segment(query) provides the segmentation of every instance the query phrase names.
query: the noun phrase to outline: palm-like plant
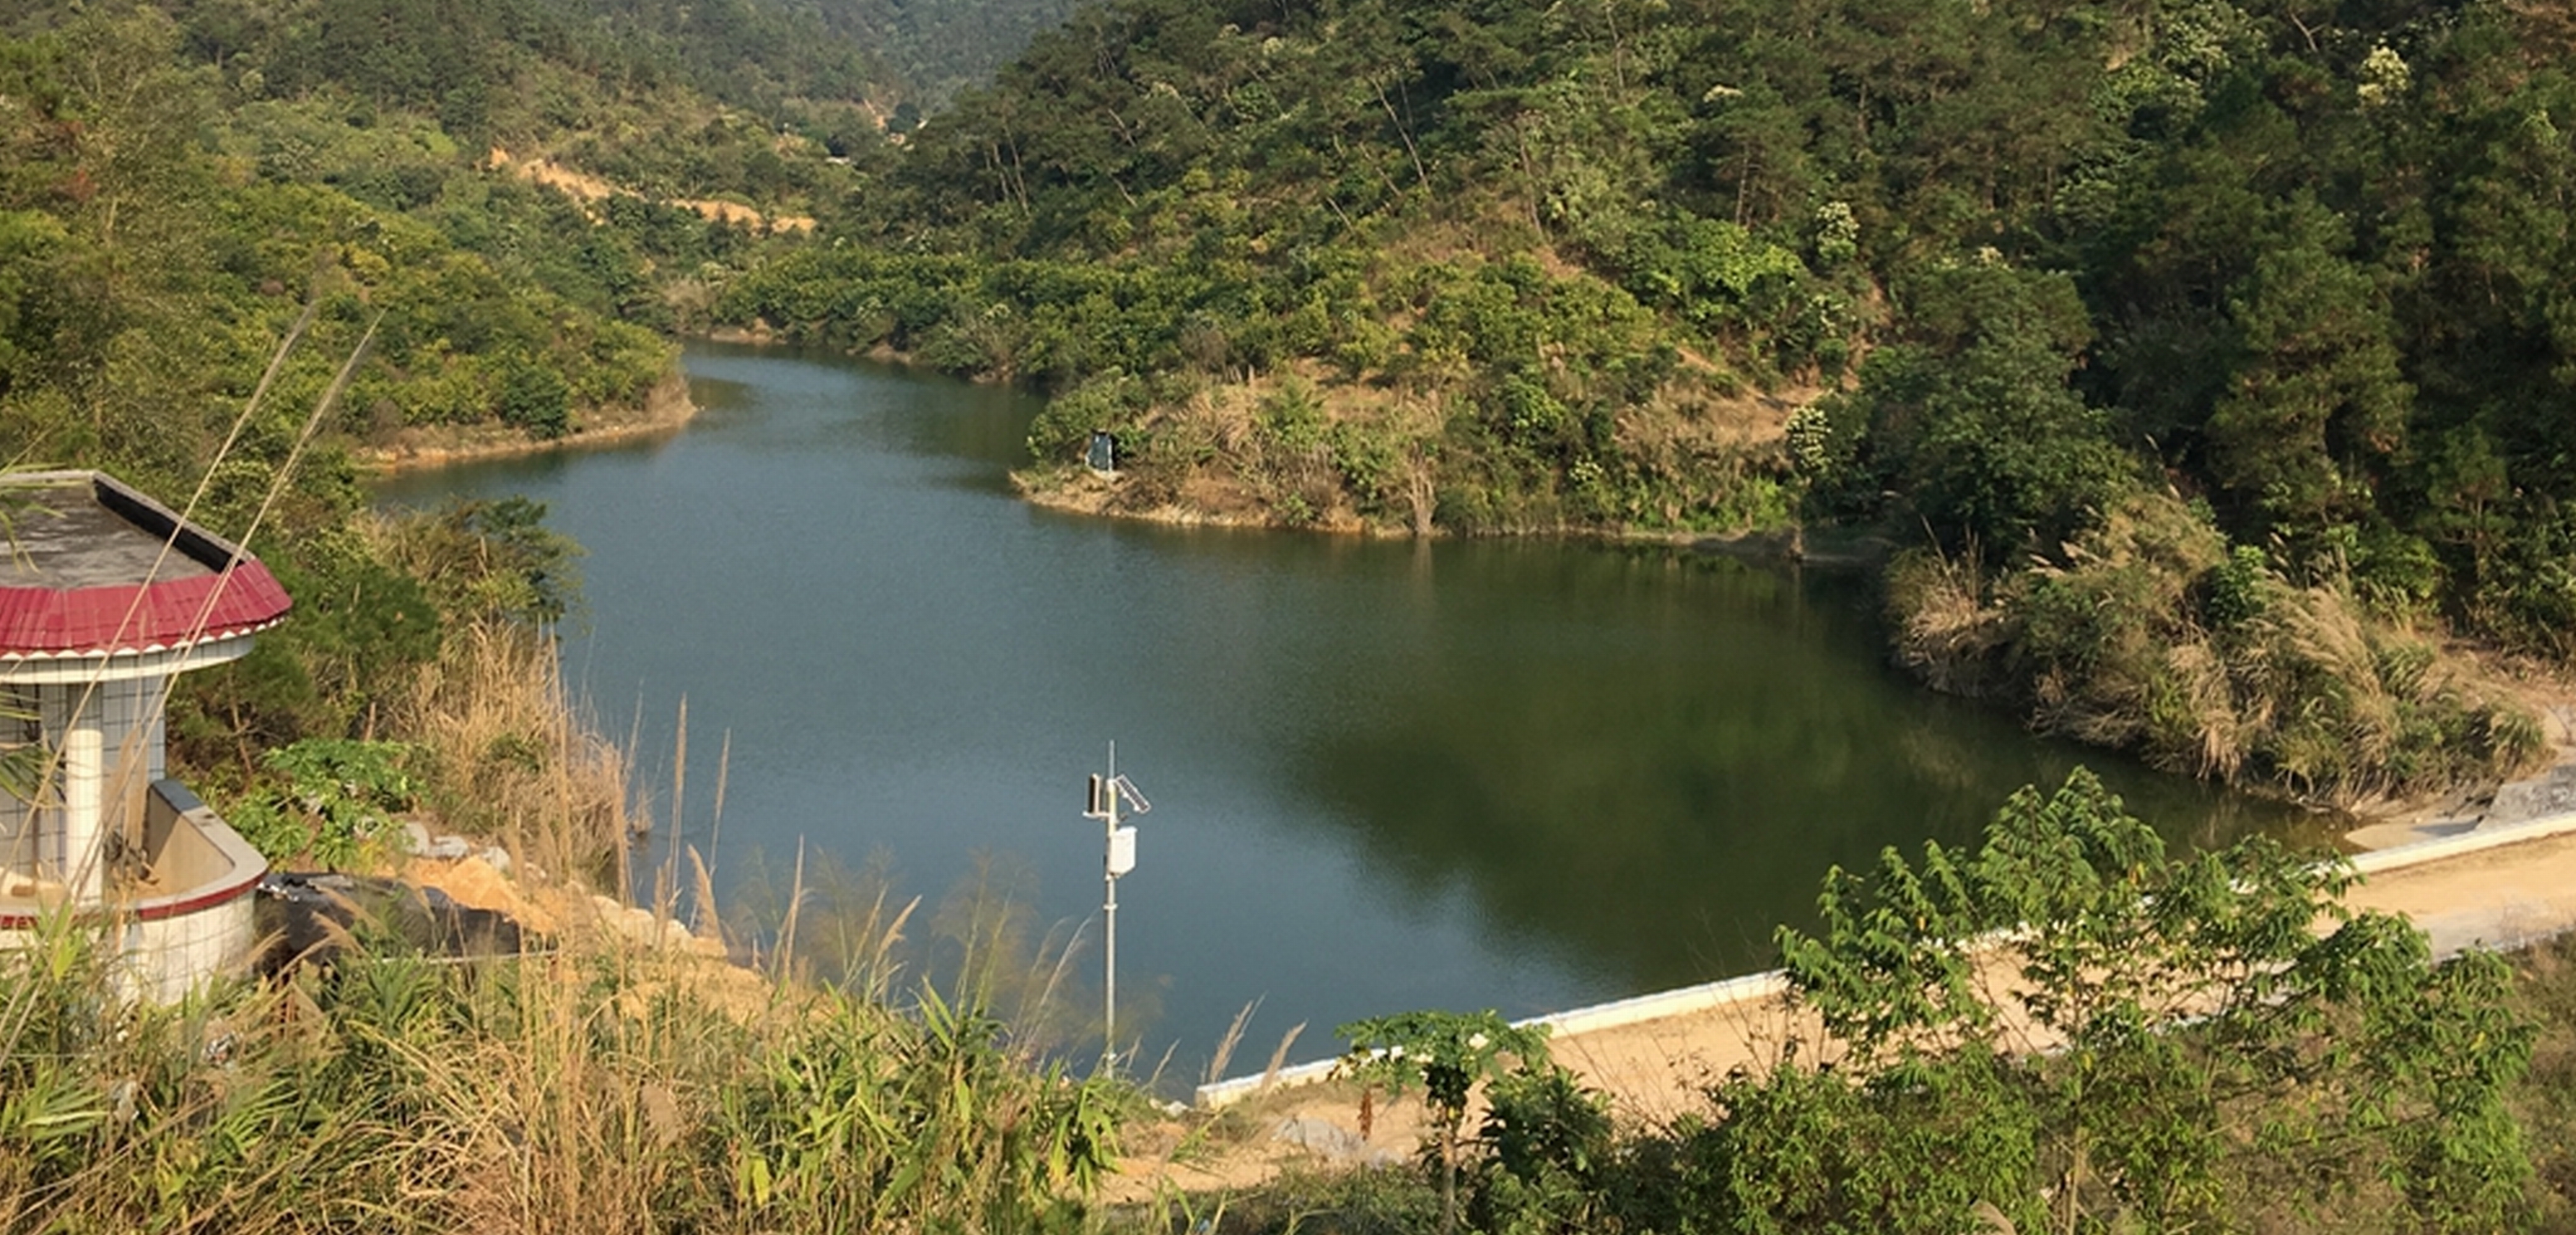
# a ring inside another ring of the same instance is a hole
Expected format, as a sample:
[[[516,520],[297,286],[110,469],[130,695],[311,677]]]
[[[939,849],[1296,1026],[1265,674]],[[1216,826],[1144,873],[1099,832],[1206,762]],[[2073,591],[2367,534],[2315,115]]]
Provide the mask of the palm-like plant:
[[[34,801],[44,773],[44,753],[35,731],[38,717],[23,695],[0,686],[0,792],[24,801]],[[12,482],[33,469],[24,463],[0,464],[0,546],[12,560],[19,555],[17,529],[19,518],[37,507],[33,489]]]

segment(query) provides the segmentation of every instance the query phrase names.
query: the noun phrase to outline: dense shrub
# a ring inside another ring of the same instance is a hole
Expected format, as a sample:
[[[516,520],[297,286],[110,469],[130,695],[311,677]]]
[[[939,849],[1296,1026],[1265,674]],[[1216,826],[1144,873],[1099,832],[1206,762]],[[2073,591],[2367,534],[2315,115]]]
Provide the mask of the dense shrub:
[[[1892,568],[1889,596],[1900,658],[1938,686],[2015,700],[2037,727],[2105,745],[2137,748],[2158,766],[2342,802],[2417,794],[2514,775],[2540,757],[2547,746],[2535,717],[2472,671],[2439,656],[2430,642],[2374,620],[2351,593],[2323,585],[2295,586],[2250,546],[2234,546],[2181,502],[2134,497],[2068,545],[2066,565],[2046,561],[1990,574],[1972,561],[1917,550]]]

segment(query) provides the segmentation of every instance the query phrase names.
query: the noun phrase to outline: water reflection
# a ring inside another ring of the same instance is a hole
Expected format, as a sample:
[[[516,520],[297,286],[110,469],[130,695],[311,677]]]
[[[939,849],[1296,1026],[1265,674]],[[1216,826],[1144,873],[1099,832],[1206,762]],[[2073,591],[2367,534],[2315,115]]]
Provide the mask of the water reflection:
[[[1417,543],[1115,523],[1034,511],[1007,490],[1035,402],[1017,394],[824,357],[694,346],[688,359],[705,412],[686,432],[654,442],[464,467],[389,482],[388,501],[516,492],[550,503],[556,525],[583,542],[591,628],[565,656],[616,732],[639,731],[645,786],[668,786],[678,699],[690,701],[694,786],[712,785],[718,734],[733,748],[719,869],[754,847],[781,861],[803,838],[855,867],[882,851],[899,885],[934,897],[988,854],[1010,854],[1036,871],[1040,919],[1078,925],[1097,913],[1101,836],[1079,816],[1078,784],[1111,739],[1154,802],[1138,871],[1121,886],[1121,1008],[1162,1004],[1146,1050],[1177,1040],[1185,1073],[1248,999],[1266,999],[1254,1039],[1309,1021],[1308,1051],[1335,1022],[1414,1006],[1495,1007],[1520,1015],[1718,976],[1764,960],[1774,924],[1804,918],[1826,866],[1869,861],[1881,845],[1968,838],[2014,787],[2055,783],[2081,757],[2168,830],[2213,836],[2281,822],[2273,811],[2024,734],[2005,717],[1918,691],[1885,668],[1865,592],[1852,577],[1780,571],[1688,552],[1552,543]]]
[[[1996,714],[1918,691],[1883,669],[1858,580],[1771,570],[1717,557],[1483,547],[1473,572],[1452,572],[1449,600],[1462,608],[1508,615],[1508,595],[1587,596],[1521,631],[1435,626],[1420,632],[1437,646],[1368,721],[1321,730],[1295,752],[1299,782],[1331,801],[1376,862],[1423,894],[1464,880],[1493,928],[1563,943],[1642,989],[1768,963],[1770,926],[1808,920],[1825,866],[1866,864],[1888,843],[1973,841],[2004,795],[2021,784],[2056,785],[2081,758],[2175,838],[2225,838],[2280,812],[2146,772],[2124,761],[2028,738]]]

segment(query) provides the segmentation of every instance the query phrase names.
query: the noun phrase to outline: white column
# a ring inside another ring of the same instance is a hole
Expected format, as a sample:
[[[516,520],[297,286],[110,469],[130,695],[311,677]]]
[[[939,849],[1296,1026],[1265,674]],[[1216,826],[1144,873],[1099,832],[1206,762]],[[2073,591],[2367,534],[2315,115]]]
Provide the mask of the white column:
[[[59,881],[66,861],[62,819],[63,755],[72,687],[50,683],[37,689],[36,698],[44,757],[41,766],[40,805],[32,811],[34,873],[41,881]]]
[[[44,690],[47,737],[58,754],[61,806],[45,813],[53,817],[40,842],[42,874],[61,882],[77,901],[96,901],[102,887],[100,854],[103,757],[100,710],[95,700],[85,700],[88,691],[80,684],[61,684]]]
[[[166,777],[165,755],[166,731],[164,711],[174,684],[172,677],[155,676],[143,679],[136,684],[140,690],[139,705],[143,708],[146,730],[142,736],[146,770],[146,784]]]
[[[13,794],[0,793],[0,887],[5,887],[8,881],[5,875],[32,874],[36,857],[34,846],[32,811],[29,803]]]

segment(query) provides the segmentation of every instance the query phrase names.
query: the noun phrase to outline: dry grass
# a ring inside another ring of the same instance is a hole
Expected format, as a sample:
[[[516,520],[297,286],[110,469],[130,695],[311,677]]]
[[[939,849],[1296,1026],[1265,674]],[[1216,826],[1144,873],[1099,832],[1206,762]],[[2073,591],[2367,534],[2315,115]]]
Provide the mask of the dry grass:
[[[1974,697],[1986,693],[1986,661],[2013,633],[2004,610],[1986,600],[1984,576],[1973,551],[1957,557],[1936,553],[1904,554],[1890,565],[1887,582],[1889,610],[1899,618],[1894,648],[1897,661],[1920,675],[1935,690]]]
[[[614,881],[632,828],[627,753],[586,724],[568,694],[552,642],[519,627],[479,624],[451,636],[437,660],[424,668],[397,725],[429,754],[438,786],[435,804],[458,830],[494,838],[543,870]]]
[[[2516,1092],[2514,1106],[2533,1151],[2540,1231],[2576,1232],[2576,937],[2563,937],[2519,954],[2517,992],[2527,1012],[2540,1024],[2527,1077]]]
[[[574,926],[541,954],[458,963],[363,951],[276,985],[223,984],[182,1008],[140,1008],[107,996],[101,962],[86,932],[56,928],[25,950],[0,955],[0,1231],[309,1230],[563,1232],[1072,1229],[1129,1098],[1114,1083],[1075,1080],[1030,1058],[1011,1029],[978,1006],[926,994],[908,1008],[735,968],[684,949],[635,948],[616,933]]]
[[[1990,572],[1973,557],[1920,550],[1901,556],[1890,568],[1887,591],[1898,659],[1939,690],[2019,700],[2035,728],[2114,748],[2131,748],[2169,770],[2278,790],[2342,807],[2437,794],[2463,784],[2492,784],[2533,766],[2548,744],[2513,684],[2405,626],[2372,617],[2347,590],[2327,582],[2299,586],[2255,558],[2232,556],[2223,537],[2170,498],[2137,498],[2051,560]]]
[[[2179,701],[2191,719],[2180,729],[2188,740],[2165,753],[2168,761],[2187,765],[2198,775],[2232,782],[2241,772],[2250,734],[2263,723],[2265,717],[2249,717],[2235,706],[2232,680],[2226,662],[2206,640],[2191,640],[2172,645],[2164,656],[2169,680],[2176,684]]]

